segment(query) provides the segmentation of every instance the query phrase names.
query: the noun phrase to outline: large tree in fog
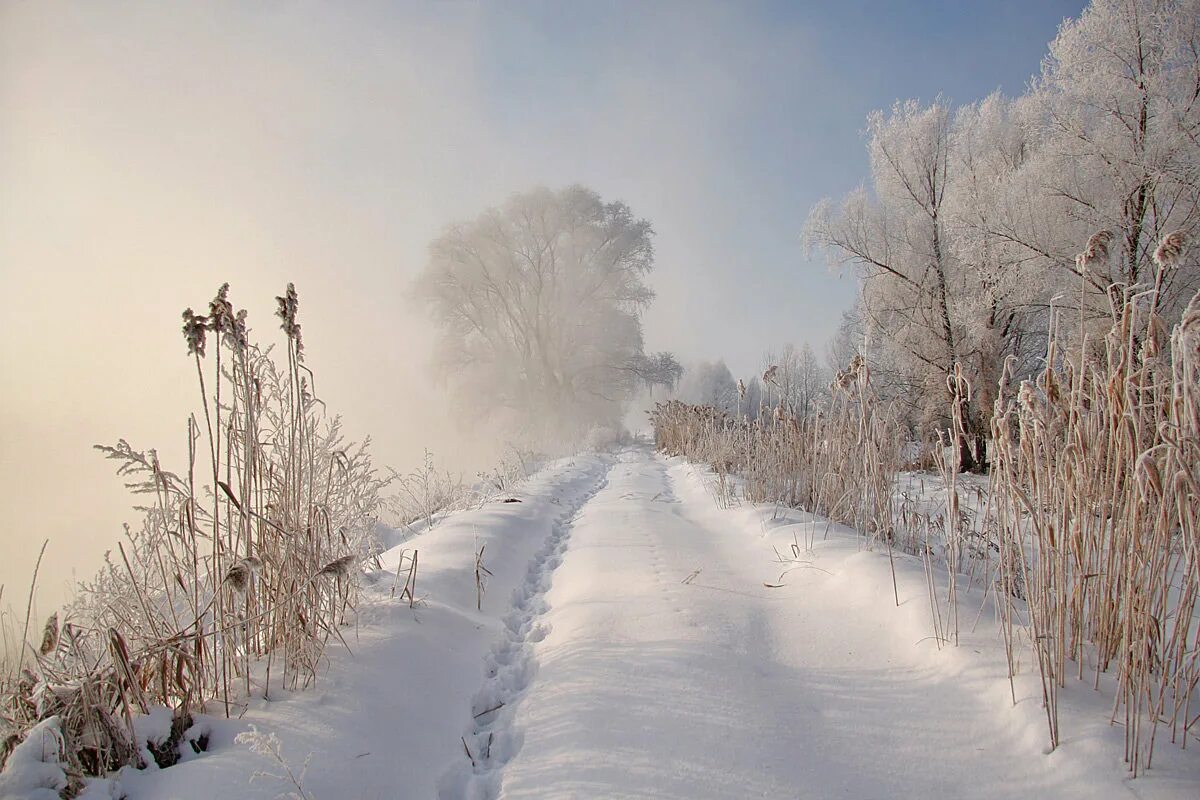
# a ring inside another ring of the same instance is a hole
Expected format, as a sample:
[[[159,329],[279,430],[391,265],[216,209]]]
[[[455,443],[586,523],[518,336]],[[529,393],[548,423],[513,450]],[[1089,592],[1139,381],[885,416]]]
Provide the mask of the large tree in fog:
[[[692,365],[685,371],[677,389],[677,398],[688,403],[713,406],[732,414],[739,409],[739,393],[736,381],[723,360],[712,362],[703,361]],[[743,404],[742,411],[748,410]]]
[[[637,365],[645,363],[640,315],[654,295],[643,281],[653,264],[652,227],[620,202],[604,203],[595,192],[577,185],[558,191],[541,188],[514,196],[502,207],[489,209],[472,221],[451,226],[431,246],[430,260],[418,282],[418,295],[431,311],[439,327],[437,360],[459,397],[476,413],[503,412],[526,438],[541,445],[572,439],[591,426],[618,424],[625,400],[641,379]]]

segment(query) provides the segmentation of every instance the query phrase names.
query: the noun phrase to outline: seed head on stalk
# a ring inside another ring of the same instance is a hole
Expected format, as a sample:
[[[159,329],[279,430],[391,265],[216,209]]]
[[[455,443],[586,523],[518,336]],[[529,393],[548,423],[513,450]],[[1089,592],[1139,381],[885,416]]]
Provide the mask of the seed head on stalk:
[[[277,296],[277,309],[276,314],[282,321],[281,328],[289,338],[295,342],[296,351],[298,355],[302,354],[303,348],[301,334],[301,326],[296,320],[298,309],[298,297],[293,283],[288,283],[284,296]]]

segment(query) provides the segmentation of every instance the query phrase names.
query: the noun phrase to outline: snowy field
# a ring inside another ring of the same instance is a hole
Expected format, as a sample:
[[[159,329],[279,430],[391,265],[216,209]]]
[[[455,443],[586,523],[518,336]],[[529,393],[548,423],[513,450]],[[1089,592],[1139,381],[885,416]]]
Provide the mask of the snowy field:
[[[5,424],[0,456],[0,800],[666,798],[1187,798],[1200,795],[1200,0],[1011,0],[1001,3],[739,3],[718,2],[105,3],[0,1],[0,273],[9,324],[0,342]]]
[[[404,546],[420,548],[416,609],[391,594],[401,548],[385,553],[384,569],[367,576],[369,598],[350,654],[338,647],[316,691],[255,701],[239,721],[211,721],[210,751],[165,770],[125,771],[109,785],[93,785],[95,794],[144,798],[276,797],[299,791],[275,757],[234,738],[251,727],[278,735],[279,754],[299,780],[305,798],[720,798],[1085,797],[1195,798],[1200,768],[1192,754],[1165,743],[1157,749],[1154,770],[1131,782],[1122,761],[1122,730],[1108,725],[1108,704],[1084,684],[1070,682],[1062,697],[1063,744],[1049,756],[1035,665],[1024,664],[1014,709],[993,612],[976,591],[961,602],[972,610],[960,647],[939,649],[931,634],[926,579],[919,560],[897,555],[900,607],[895,607],[887,553],[867,552],[856,532],[772,507],[716,508],[700,469],[638,446],[613,455],[587,455],[555,462],[520,487],[516,500],[458,514]],[[479,611],[474,560],[481,547],[489,577]]]

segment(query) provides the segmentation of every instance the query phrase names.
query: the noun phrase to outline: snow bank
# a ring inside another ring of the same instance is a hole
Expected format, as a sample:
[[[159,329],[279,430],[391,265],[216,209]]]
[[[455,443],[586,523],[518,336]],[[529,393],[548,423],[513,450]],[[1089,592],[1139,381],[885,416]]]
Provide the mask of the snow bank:
[[[25,738],[11,753],[0,776],[0,798],[27,798],[31,800],[59,800],[59,792],[67,786],[68,780],[60,762],[63,744],[59,717],[53,715],[34,726]]]

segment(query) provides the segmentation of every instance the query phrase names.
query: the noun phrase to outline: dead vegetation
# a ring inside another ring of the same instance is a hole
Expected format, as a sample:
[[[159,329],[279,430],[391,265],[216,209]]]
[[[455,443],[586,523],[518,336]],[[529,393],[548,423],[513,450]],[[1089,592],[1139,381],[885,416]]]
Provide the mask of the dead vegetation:
[[[1034,375],[1016,376],[1010,359],[999,384],[990,424],[992,469],[987,493],[959,483],[964,422],[958,413],[973,389],[960,372],[947,380],[947,414],[954,425],[925,447],[946,499],[938,508],[926,504],[900,480],[907,439],[890,408],[873,394],[868,366],[858,357],[833,381],[831,402],[822,412],[798,420],[781,407],[750,422],[714,409],[670,401],[651,412],[658,449],[712,466],[720,503],[737,502],[739,485],[746,500],[798,507],[861,530],[868,537],[922,557],[929,580],[930,608],[937,644],[957,642],[959,582],[981,580],[996,599],[1012,678],[1023,645],[1032,648],[1039,669],[1051,746],[1060,742],[1057,695],[1070,677],[1095,687],[1114,686],[1112,720],[1126,731],[1126,759],[1134,776],[1150,766],[1156,743],[1165,737],[1184,748],[1196,735],[1200,716],[1194,696],[1200,683],[1197,602],[1200,584],[1200,293],[1193,299],[1172,332],[1162,317],[1156,294],[1166,271],[1177,267],[1186,245],[1175,233],[1158,249],[1155,287],[1111,287],[1111,322],[1101,341],[1091,337],[1083,319],[1069,332],[1056,310],[1044,364]],[[946,590],[935,589],[934,571],[946,569]]]
[[[164,468],[154,450],[139,450],[124,441],[98,448],[117,464],[130,489],[145,498],[142,527],[129,530],[96,579],[82,585],[76,602],[50,617],[34,643],[26,643],[0,685],[8,752],[37,724],[55,717],[67,795],[79,789],[83,776],[103,774],[126,764],[174,763],[182,747],[204,748],[204,731],[191,723],[194,712],[236,715],[248,694],[306,687],[318,680],[326,645],[355,614],[358,562],[371,554],[367,543],[381,508],[380,490],[388,483],[373,470],[367,443],[349,444],[315,392],[297,318],[298,298],[291,284],[277,302],[277,315],[287,341],[279,356],[250,342],[245,311],[235,309],[222,285],[204,315],[185,310],[182,325],[189,357],[194,358],[201,405],[187,421],[188,461],[178,473]],[[165,708],[171,712],[170,735],[148,742],[137,731],[137,718]]]

